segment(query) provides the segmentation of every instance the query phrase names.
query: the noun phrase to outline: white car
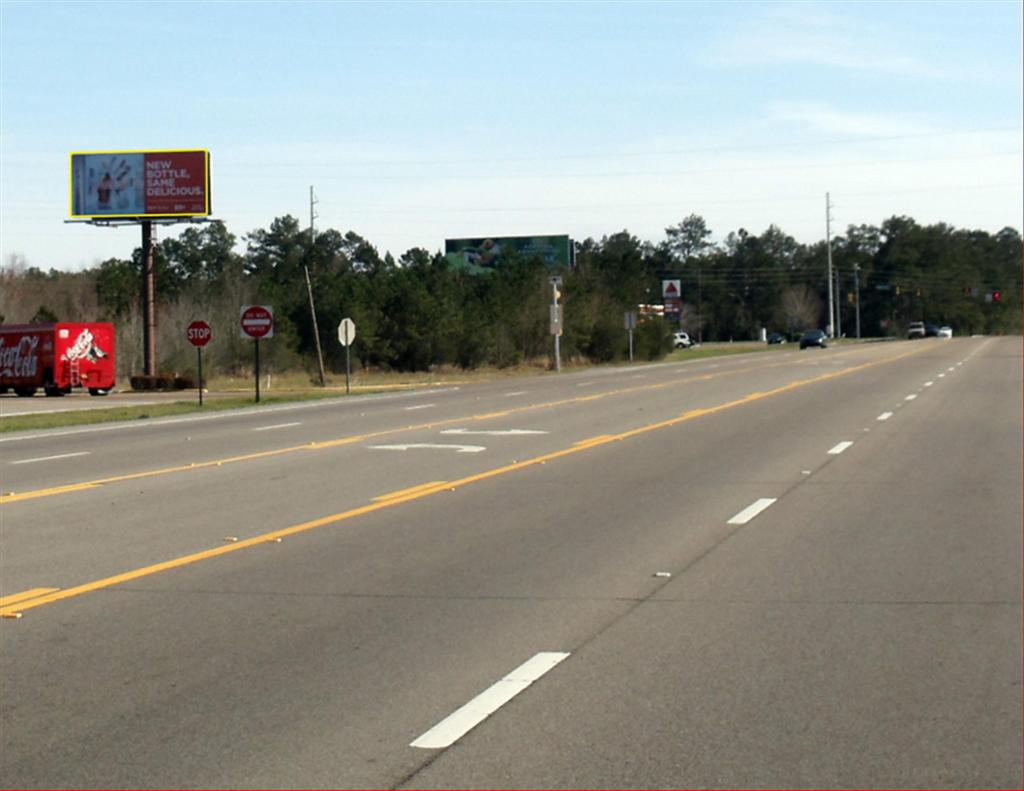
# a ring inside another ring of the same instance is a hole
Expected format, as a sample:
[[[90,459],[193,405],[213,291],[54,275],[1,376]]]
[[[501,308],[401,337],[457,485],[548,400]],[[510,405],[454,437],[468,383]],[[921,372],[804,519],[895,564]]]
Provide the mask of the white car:
[[[691,347],[693,343],[686,331],[678,331],[674,333],[674,347],[678,349]]]
[[[937,332],[937,338],[953,338],[953,331],[950,326],[944,325],[939,328]]]

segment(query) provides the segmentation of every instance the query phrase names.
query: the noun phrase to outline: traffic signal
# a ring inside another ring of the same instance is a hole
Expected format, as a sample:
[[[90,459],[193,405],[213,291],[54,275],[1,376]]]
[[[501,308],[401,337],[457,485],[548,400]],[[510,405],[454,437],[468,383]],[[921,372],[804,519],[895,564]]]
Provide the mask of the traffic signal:
[[[997,290],[998,291],[994,291],[992,295],[993,301],[1000,301],[1001,299],[1001,292]]]

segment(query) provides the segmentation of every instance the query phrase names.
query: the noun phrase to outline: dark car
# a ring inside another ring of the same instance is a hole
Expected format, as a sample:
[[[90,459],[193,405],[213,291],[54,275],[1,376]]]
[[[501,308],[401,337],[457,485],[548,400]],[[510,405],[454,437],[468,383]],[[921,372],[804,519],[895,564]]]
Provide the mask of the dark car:
[[[775,332],[770,335],[767,339],[767,344],[783,344],[787,343],[787,337],[781,333]]]
[[[939,328],[936,324],[926,323],[925,326],[925,337],[937,337],[939,333]]]
[[[827,348],[827,336],[825,332],[819,329],[806,331],[800,340],[799,347],[801,350],[809,347],[816,346],[822,348]]]

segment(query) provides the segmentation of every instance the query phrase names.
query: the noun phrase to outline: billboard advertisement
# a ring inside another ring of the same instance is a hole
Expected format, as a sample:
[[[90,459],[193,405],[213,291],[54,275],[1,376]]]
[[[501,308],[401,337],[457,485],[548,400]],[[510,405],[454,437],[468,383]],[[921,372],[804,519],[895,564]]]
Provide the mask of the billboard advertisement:
[[[451,268],[477,273],[491,271],[500,266],[502,255],[512,251],[524,258],[540,257],[552,270],[571,266],[573,258],[573,245],[568,235],[547,235],[524,237],[495,237],[464,239],[445,239],[445,255]]]
[[[211,211],[209,152],[205,150],[179,150],[175,151],[93,152],[72,153],[70,157],[70,216],[74,218],[132,218],[190,216],[207,216]]]

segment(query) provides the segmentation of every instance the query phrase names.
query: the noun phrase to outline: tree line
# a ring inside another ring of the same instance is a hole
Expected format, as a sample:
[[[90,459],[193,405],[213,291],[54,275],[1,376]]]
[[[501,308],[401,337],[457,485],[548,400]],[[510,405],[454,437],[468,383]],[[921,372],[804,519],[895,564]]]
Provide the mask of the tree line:
[[[203,317],[214,329],[214,341],[205,349],[207,370],[242,374],[251,362],[250,342],[239,337],[239,308],[244,304],[270,304],[275,312],[275,337],[262,348],[265,363],[277,370],[318,369],[313,323],[305,277],[308,269],[326,370],[344,372],[345,354],[334,334],[340,318],[351,317],[357,328],[352,361],[363,368],[421,372],[440,366],[505,367],[546,358],[553,347],[549,330],[550,275],[560,275],[564,318],[561,352],[564,358],[610,363],[628,355],[625,312],[642,313],[634,338],[635,354],[655,360],[671,349],[671,332],[681,327],[703,342],[758,339],[762,329],[790,334],[828,325],[828,247],[824,241],[802,245],[774,225],[757,236],[740,228],[716,244],[703,218],[693,213],[667,229],[665,239],[651,243],[624,231],[575,243],[575,265],[554,273],[540,260],[507,253],[493,273],[474,275],[451,269],[443,254],[413,247],[396,259],[353,231],[321,230],[314,234],[288,214],[238,240],[221,221],[195,225],[155,245],[158,370],[192,372],[196,360],[183,332],[190,321]],[[938,224],[925,226],[900,215],[875,226],[852,226],[831,241],[834,298],[840,315],[836,331],[853,337],[858,325],[862,337],[902,336],[913,320],[952,325],[957,334],[1021,332],[1021,233],[1008,227],[995,234]],[[42,271],[13,256],[0,271],[0,319],[4,322],[111,320],[118,328],[118,369],[122,376],[142,371],[141,275],[144,257],[138,247],[128,259],[113,258],[82,272]],[[682,319],[673,323],[642,308],[660,303],[664,278],[682,281]]]

